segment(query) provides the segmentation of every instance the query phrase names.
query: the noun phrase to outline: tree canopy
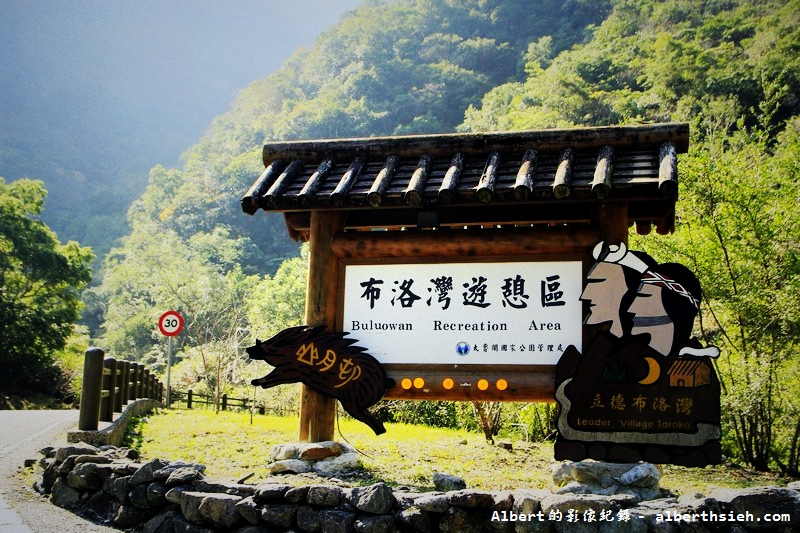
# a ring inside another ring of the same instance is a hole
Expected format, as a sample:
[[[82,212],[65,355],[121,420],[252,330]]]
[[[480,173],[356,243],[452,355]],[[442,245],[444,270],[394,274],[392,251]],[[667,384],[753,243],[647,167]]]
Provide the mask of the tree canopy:
[[[6,388],[13,384],[17,386],[45,387],[52,386],[58,378],[58,370],[54,364],[54,352],[63,348],[81,314],[80,290],[91,281],[91,266],[94,256],[89,248],[80,247],[74,240],[62,245],[54,234],[39,218],[43,208],[46,192],[42,182],[23,179],[8,184],[0,178],[0,359],[3,369],[0,379],[0,388]]]
[[[527,129],[677,120],[695,123],[698,133],[716,129],[734,129],[741,117],[747,127],[759,124],[764,102],[775,108],[769,127],[776,127],[799,112],[800,67],[797,54],[790,52],[800,44],[797,1],[729,2],[695,2],[688,0],[661,2],[623,0],[616,2],[607,18],[591,30],[591,39],[555,55],[547,37],[532,43],[525,57],[526,79],[497,86],[487,93],[480,104],[468,107],[462,128],[470,130]]]

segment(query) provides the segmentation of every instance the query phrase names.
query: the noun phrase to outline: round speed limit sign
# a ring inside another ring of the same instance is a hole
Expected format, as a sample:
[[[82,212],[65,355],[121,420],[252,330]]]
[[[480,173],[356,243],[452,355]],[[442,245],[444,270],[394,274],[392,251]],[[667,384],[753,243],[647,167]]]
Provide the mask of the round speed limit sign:
[[[171,310],[161,315],[158,322],[158,326],[162,334],[169,337],[175,336],[179,334],[183,328],[184,324],[183,318],[179,312]]]

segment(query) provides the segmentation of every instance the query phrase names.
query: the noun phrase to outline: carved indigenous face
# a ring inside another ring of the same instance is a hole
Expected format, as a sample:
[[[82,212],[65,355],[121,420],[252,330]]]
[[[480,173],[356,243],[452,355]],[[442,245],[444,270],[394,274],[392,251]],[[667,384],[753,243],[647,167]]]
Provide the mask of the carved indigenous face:
[[[583,323],[589,325],[611,322],[610,332],[617,337],[622,337],[623,330],[620,318],[620,302],[628,290],[624,273],[622,266],[614,263],[598,262],[590,270],[587,276],[587,284],[579,300],[589,302],[589,313]]]
[[[650,334],[649,346],[664,356],[668,355],[671,350],[674,341],[675,327],[672,320],[667,314],[662,299],[662,288],[657,285],[646,283],[642,283],[636,296],[629,308],[629,312],[634,314],[631,335],[646,333]]]

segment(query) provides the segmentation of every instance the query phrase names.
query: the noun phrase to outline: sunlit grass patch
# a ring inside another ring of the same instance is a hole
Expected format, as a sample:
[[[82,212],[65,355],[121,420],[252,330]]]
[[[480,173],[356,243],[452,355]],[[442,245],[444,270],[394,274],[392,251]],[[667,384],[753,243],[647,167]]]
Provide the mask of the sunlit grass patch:
[[[489,445],[481,435],[464,431],[396,423],[386,423],[387,433],[377,437],[362,423],[348,419],[339,419],[335,440],[350,442],[360,453],[360,461],[368,474],[361,482],[381,480],[390,484],[432,489],[434,472],[453,474],[463,478],[469,486],[491,489],[509,489],[517,487],[546,487],[550,485],[550,462],[541,458],[552,454],[552,447],[547,445],[528,445],[510,451]],[[204,464],[210,477],[232,481],[253,473],[252,481],[270,477],[266,467],[272,445],[298,441],[298,418],[256,415],[251,418],[248,413],[214,412],[208,409],[192,410],[163,410],[147,418],[140,428],[141,436],[140,452],[145,459],[158,458]],[[541,446],[549,450],[542,453]]]
[[[388,422],[386,434],[376,436],[363,424],[348,418],[339,418],[334,440],[351,443],[360,453],[360,461],[366,472],[354,482],[363,483],[382,481],[394,486],[406,486],[425,490],[433,488],[433,473],[438,472],[452,474],[464,479],[468,487],[487,490],[508,490],[526,488],[554,489],[552,480],[553,448],[551,443],[514,442],[512,451],[488,444],[481,434],[466,431]],[[267,468],[271,446],[298,441],[299,421],[297,416],[253,415],[247,413],[219,412],[204,409],[186,410],[174,409],[160,411],[146,418],[139,428],[141,435],[140,453],[145,460],[156,458],[204,464],[209,478],[234,481],[252,474],[247,483],[282,478],[270,476]],[[728,466],[685,468],[667,465],[663,467],[662,487],[678,494],[706,493],[716,487],[745,487],[783,483],[776,476]]]

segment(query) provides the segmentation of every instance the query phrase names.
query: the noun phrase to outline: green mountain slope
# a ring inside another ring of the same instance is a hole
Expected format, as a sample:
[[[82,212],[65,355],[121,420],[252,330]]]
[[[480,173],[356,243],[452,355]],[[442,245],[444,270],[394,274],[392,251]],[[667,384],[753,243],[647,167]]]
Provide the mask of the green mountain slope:
[[[197,141],[213,118],[227,109],[241,87],[275,70],[299,46],[308,44],[343,12],[356,6],[361,0],[268,2],[245,0],[229,3],[200,0],[117,2],[86,0],[82,2],[4,0],[0,24],[0,175],[9,182],[26,177],[43,180],[49,192],[42,218],[63,240],[78,240],[102,257],[128,229],[125,213],[132,201],[141,195],[147,183],[149,169],[156,164],[179,165],[181,153]],[[271,25],[273,20],[286,21],[277,31]]]
[[[618,0],[614,2],[540,0],[536,2],[481,0],[466,1],[408,1],[367,2],[321,35],[310,49],[298,52],[276,72],[243,90],[228,113],[214,119],[208,134],[186,153],[183,169],[153,168],[147,190],[130,208],[131,241],[143,232],[154,238],[172,232],[185,242],[202,235],[215,235],[239,243],[236,258],[216,264],[223,271],[238,263],[246,274],[273,273],[285,258],[296,255],[298,246],[287,238],[281,217],[242,216],[238,203],[243,191],[261,171],[260,148],[269,139],[323,138],[471,130],[489,130],[672,120],[692,120],[703,130],[732,128],[738,121],[753,123],[766,105],[776,126],[799,109],[797,2],[691,1]],[[111,254],[122,262],[130,252],[124,245]]]
[[[252,272],[269,272],[296,249],[286,244],[281,220],[253,222],[242,216],[237,202],[261,167],[259,152],[264,140],[341,137],[453,131],[462,121],[466,108],[494,86],[522,78],[525,52],[530,43],[551,34],[554,53],[584,39],[585,26],[602,21],[608,10],[608,3],[582,0],[525,2],[475,1],[465,2],[430,1],[368,2],[319,37],[311,49],[296,53],[279,71],[243,90],[229,112],[214,120],[207,136],[185,154],[185,166],[179,170],[153,169],[148,190],[135,204],[129,215],[135,233],[138,224],[155,221],[185,237],[223,225],[235,236],[249,239],[261,251],[261,258],[252,255],[245,268]],[[165,172],[175,174],[168,187],[163,181]]]
[[[213,120],[207,135],[185,153],[185,165],[179,169],[154,167],[146,191],[129,209],[130,235],[106,258],[102,286],[87,294],[86,320],[95,336],[103,324],[110,345],[120,352],[139,357],[152,347],[152,314],[167,306],[191,308],[199,290],[191,276],[203,270],[223,276],[273,274],[286,258],[298,255],[298,245],[288,238],[281,216],[243,216],[238,200],[262,168],[260,149],[265,140],[453,131],[461,122],[466,108],[494,86],[524,79],[524,56],[530,44],[550,34],[553,54],[584,40],[586,27],[603,21],[611,4],[592,0],[540,0],[536,2],[407,0],[396,2],[368,1],[321,35],[310,49],[297,52],[276,72],[242,90],[229,112]],[[183,271],[183,281],[172,278]]]
[[[240,214],[237,200],[260,169],[259,149],[264,140],[342,137],[469,130],[496,130],[679,120],[695,122],[703,129],[731,129],[740,119],[752,125],[765,105],[771,106],[772,122],[777,125],[797,112],[799,104],[798,2],[691,2],[618,1],[613,3],[543,0],[535,3],[488,1],[458,2],[432,1],[368,2],[321,35],[311,49],[296,54],[277,72],[243,90],[230,111],[214,120],[208,135],[187,152],[185,166],[177,171],[177,186],[165,190],[159,180],[164,169],[153,169],[148,192],[137,201],[130,215],[134,233],[137,221],[155,221],[185,237],[222,225],[252,245],[244,262],[248,272],[272,272],[295,248],[286,241],[280,218],[252,220]]]
[[[777,128],[800,110],[800,4],[796,1],[719,1],[699,2],[688,0],[661,2],[625,0],[616,2],[609,16],[591,32],[591,39],[559,54],[552,53],[548,41],[538,43],[527,56],[525,80],[496,87],[486,95],[480,105],[469,107],[463,127],[474,130],[536,128],[579,125],[595,125],[676,120],[695,123],[702,131],[728,131],[741,121],[745,127],[759,123],[759,116],[768,111],[770,124]]]

